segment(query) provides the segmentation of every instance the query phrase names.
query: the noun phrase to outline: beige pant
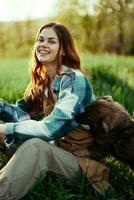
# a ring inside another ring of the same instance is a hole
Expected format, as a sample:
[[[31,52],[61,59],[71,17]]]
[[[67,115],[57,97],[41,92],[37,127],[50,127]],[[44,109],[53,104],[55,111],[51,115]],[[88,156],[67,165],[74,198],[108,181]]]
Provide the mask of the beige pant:
[[[46,142],[40,139],[30,139],[20,146],[16,152],[14,154],[5,167],[1,169],[0,174],[0,200],[15,200],[19,199],[27,193],[29,189],[33,186],[36,181],[37,177],[39,177],[42,172],[45,175],[47,171],[55,172],[57,174],[61,174],[68,178],[70,178],[74,177],[78,175],[80,171],[80,168],[74,156],[70,153],[60,148],[59,148],[52,144]]]

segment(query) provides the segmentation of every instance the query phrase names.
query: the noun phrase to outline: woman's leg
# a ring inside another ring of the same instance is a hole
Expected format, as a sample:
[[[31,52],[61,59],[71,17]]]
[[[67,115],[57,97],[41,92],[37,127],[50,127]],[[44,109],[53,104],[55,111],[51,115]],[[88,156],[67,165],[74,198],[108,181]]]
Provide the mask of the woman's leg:
[[[76,176],[77,176],[80,171],[80,168],[74,156],[70,153],[44,141],[40,139],[30,139],[20,146],[4,168],[0,171],[0,200],[16,200],[20,198],[25,195],[28,191],[34,184],[36,180],[40,175],[42,173],[44,174],[44,178],[47,171],[51,171],[57,173],[57,174],[61,174],[69,178]]]

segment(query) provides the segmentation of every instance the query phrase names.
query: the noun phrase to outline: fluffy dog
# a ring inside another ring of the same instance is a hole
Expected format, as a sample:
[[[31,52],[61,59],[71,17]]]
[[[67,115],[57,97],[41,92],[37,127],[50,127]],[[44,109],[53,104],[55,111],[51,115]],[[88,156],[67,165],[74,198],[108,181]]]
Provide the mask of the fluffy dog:
[[[85,111],[77,116],[76,119],[80,124],[84,124],[89,125],[91,133],[92,133],[94,138],[94,142],[89,148],[90,157],[96,160],[100,160],[109,155],[111,155],[123,162],[128,164],[133,170],[134,168],[134,122],[131,118],[129,114],[125,109],[123,106],[118,103],[113,101],[111,97],[107,96],[99,98],[90,105],[89,105],[85,107]]]

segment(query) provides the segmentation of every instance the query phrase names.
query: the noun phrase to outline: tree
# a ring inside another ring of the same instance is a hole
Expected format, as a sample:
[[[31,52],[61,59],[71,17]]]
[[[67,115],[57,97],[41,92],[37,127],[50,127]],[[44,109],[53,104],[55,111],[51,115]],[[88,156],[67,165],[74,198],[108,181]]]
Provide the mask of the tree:
[[[105,0],[101,0],[99,1],[98,14],[99,12],[98,17],[103,16],[104,22],[103,20],[104,28],[106,24],[110,29],[111,29],[113,34],[116,36],[113,41],[116,45],[113,45],[116,47],[115,51],[120,54],[125,53],[126,53],[127,49],[127,37],[130,32],[131,32],[132,28],[133,27],[129,26],[131,20],[132,22],[132,17],[134,9],[134,1],[132,0],[108,0],[110,1]],[[112,38],[112,34],[110,34],[111,36]]]

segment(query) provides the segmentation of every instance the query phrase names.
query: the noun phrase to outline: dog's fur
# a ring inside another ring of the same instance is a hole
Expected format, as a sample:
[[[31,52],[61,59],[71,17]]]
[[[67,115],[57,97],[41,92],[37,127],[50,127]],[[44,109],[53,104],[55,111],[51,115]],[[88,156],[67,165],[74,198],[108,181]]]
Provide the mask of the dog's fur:
[[[85,107],[85,111],[77,116],[76,119],[80,124],[85,124],[89,125],[91,133],[93,134],[94,139],[94,143],[89,148],[90,157],[96,160],[100,160],[107,156],[111,154],[111,155],[125,163],[129,164],[132,169],[134,169],[134,122],[131,118],[129,114],[125,109],[123,106],[118,103],[113,101],[111,97],[107,96],[99,98],[90,105],[89,105]]]

